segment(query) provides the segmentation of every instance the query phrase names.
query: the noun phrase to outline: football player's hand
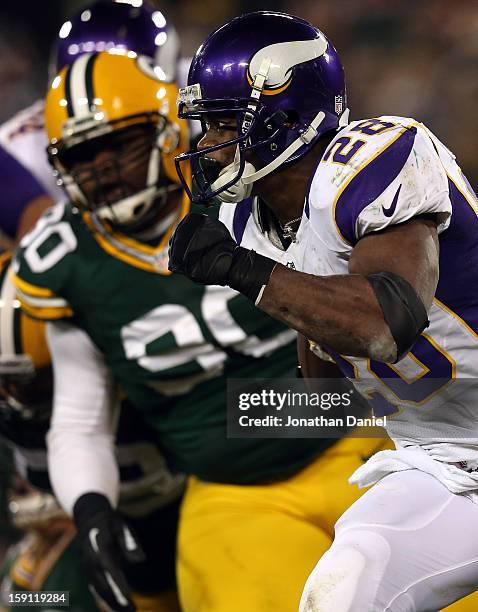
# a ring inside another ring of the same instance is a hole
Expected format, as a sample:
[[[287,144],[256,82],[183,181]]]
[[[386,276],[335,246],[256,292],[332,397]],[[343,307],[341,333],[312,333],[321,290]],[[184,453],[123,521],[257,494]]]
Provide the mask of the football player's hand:
[[[169,270],[185,275],[194,281],[202,284],[219,285],[228,285],[245,295],[255,302],[263,286],[267,284],[276,262],[259,254],[254,251],[238,246],[223,223],[206,215],[191,213],[182,220],[176,229],[170,241],[169,258]]]
[[[112,611],[132,612],[136,609],[131,598],[131,593],[121,566],[122,559],[132,564],[144,561],[145,555],[128,527],[113,509],[105,496],[97,493],[87,493],[78,499],[74,507],[74,516],[79,536],[81,548],[89,570],[90,585],[94,595]]]
[[[183,274],[198,283],[224,285],[228,284],[228,275],[235,250],[238,246],[223,223],[206,215],[191,213],[182,220],[171,237],[169,259],[169,269],[174,272]]]

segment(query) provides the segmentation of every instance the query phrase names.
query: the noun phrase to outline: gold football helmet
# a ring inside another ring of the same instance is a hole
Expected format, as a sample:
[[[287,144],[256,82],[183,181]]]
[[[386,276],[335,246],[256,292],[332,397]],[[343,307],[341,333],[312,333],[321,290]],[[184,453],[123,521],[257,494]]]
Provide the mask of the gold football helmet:
[[[54,78],[46,99],[45,118],[49,142],[48,151],[51,164],[72,201],[79,207],[122,228],[136,228],[165,202],[170,191],[180,189],[180,183],[174,164],[174,157],[188,148],[187,122],[176,117],[176,99],[178,92],[176,84],[164,80],[164,71],[149,58],[113,51],[85,54],[66,67]],[[143,171],[140,187],[127,181],[127,167]],[[106,161],[98,154],[106,149],[111,153]],[[140,138],[129,138],[128,134],[141,134]]]

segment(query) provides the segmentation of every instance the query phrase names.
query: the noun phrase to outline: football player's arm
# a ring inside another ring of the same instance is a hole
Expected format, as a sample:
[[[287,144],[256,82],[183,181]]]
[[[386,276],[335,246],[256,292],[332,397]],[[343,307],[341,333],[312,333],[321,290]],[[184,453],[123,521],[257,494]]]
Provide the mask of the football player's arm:
[[[54,401],[50,430],[47,437],[49,470],[53,488],[63,508],[71,515],[76,501],[85,493],[96,492],[105,496],[114,507],[117,503],[119,483],[118,470],[114,452],[114,440],[115,418],[113,381],[103,357],[85,332],[72,324],[63,322],[47,323],[47,335],[54,369]]]
[[[257,306],[297,330],[313,341],[330,347],[338,353],[392,362],[397,359],[397,345],[373,287],[367,276],[383,272],[393,273],[408,282],[421,300],[426,310],[430,308],[438,281],[438,267],[439,251],[436,224],[432,220],[417,219],[379,233],[367,235],[359,241],[352,254],[347,275],[317,276],[295,271],[280,264],[276,264]]]
[[[352,254],[349,265],[349,275],[318,276],[295,271],[255,252],[236,245],[224,224],[203,215],[189,214],[178,226],[171,240],[169,269],[186,275],[194,281],[209,284],[229,285],[253,300],[258,307],[304,335],[310,340],[342,354],[369,358],[386,362],[394,362],[409,350],[420,333],[428,325],[427,312],[431,305],[438,281],[438,263],[439,255],[437,226],[434,220],[415,218],[406,223],[393,226],[386,230],[368,234],[359,241]]]
[[[379,181],[375,183],[373,171],[355,175],[355,187],[363,196],[357,197],[347,190],[354,181],[342,192],[344,219],[336,221],[352,242],[357,242],[349,261],[349,275],[321,277],[298,273],[294,274],[278,265],[265,289],[259,306],[304,333],[310,338],[343,354],[391,362],[407,353],[428,323],[427,313],[430,308],[438,281],[439,258],[438,233],[446,227],[451,211],[447,176],[435,145],[422,127],[414,125],[391,143],[377,158],[385,178],[390,168],[401,168],[397,178],[394,202],[387,214],[380,212],[380,203],[388,200]]]
[[[73,516],[78,532],[79,543],[88,567],[92,590],[108,609],[116,611],[134,612],[130,589],[121,566],[122,558],[131,563],[144,561],[144,555],[129,528],[114,509],[118,499],[119,475],[114,451],[115,409],[115,397],[113,381],[103,356],[85,333],[71,323],[48,323],[47,335],[53,362],[55,383],[53,416],[47,440],[50,476],[55,493],[65,510]]]

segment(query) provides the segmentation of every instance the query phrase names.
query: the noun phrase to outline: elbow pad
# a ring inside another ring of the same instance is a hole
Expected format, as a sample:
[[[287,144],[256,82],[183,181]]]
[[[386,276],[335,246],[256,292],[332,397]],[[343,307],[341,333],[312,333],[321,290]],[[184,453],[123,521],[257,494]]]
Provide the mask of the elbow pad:
[[[400,276],[390,272],[382,272],[366,276],[376,296],[383,313],[384,318],[389,328],[397,346],[397,358],[395,362],[399,361],[412,347],[422,332],[429,324],[426,308],[421,299],[410,283]]]

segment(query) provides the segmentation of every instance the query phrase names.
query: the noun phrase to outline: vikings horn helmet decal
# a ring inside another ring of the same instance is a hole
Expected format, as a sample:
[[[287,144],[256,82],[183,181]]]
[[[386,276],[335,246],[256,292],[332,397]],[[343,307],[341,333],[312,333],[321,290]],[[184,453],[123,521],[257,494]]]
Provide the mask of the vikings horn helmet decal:
[[[302,19],[281,13],[265,11],[242,15],[217,30],[201,45],[192,61],[187,86],[181,90],[178,99],[179,117],[201,120],[204,127],[207,122],[227,117],[235,119],[237,124],[237,137],[220,144],[183,154],[176,158],[176,167],[183,183],[193,201],[206,201],[216,198],[224,202],[237,202],[249,196],[254,182],[283,166],[290,164],[307,153],[323,134],[336,130],[347,123],[348,117],[344,71],[337,53],[331,43],[321,31]],[[235,160],[224,168],[214,168],[209,154],[217,149],[236,146]],[[190,164],[193,175],[193,191],[187,185],[188,172],[183,172],[183,164]],[[250,162],[253,152],[254,165]]]
[[[321,32],[321,37],[308,41],[294,41],[274,44],[261,49],[252,58],[248,68],[248,78],[251,84],[253,83],[253,76],[259,72],[263,60],[269,57],[273,59],[269,69],[263,92],[265,95],[270,94],[279,93],[285,89],[290,83],[292,78],[292,71],[293,67],[301,63],[315,59],[323,55],[327,49],[327,41]]]

